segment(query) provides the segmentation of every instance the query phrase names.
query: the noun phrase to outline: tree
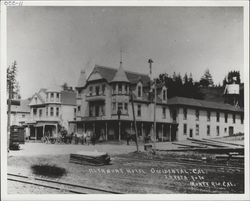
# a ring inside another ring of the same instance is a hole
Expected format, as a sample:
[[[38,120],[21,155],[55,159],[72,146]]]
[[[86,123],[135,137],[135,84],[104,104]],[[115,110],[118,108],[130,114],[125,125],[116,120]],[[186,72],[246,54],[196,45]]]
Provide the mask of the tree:
[[[240,72],[238,71],[230,71],[226,77],[224,78],[223,82],[223,86],[227,85],[225,84],[230,84],[234,83],[239,84],[241,83],[240,76]]]
[[[17,74],[17,63],[15,60],[12,65],[7,68],[7,92],[10,93],[11,91],[10,98],[13,99],[19,99],[21,98],[20,93],[20,88],[19,83],[16,78]]]
[[[209,71],[209,69],[207,69],[202,77],[201,76],[200,82],[200,86],[205,87],[210,87],[214,85],[213,81],[212,76]]]
[[[21,98],[19,92],[19,85],[16,79],[17,71],[17,63],[15,60],[12,65],[7,68],[7,83],[8,101],[8,111],[7,128],[7,147],[9,152],[10,142],[10,125],[11,107],[12,102],[11,100],[15,98],[15,99],[19,98],[19,99]]]

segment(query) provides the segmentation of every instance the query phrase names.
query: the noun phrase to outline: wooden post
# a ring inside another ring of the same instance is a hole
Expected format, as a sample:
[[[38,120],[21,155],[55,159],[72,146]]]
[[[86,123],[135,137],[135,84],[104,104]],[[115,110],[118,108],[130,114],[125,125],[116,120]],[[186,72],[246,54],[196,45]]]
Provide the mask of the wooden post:
[[[169,139],[171,143],[171,123],[170,125],[170,138]]]
[[[108,138],[108,134],[107,136],[108,133],[107,128],[107,122],[105,122],[105,137],[107,142]]]
[[[7,150],[9,153],[10,141],[10,129],[11,113],[11,106],[12,90],[12,85],[10,79],[8,83],[9,85],[9,91],[8,106],[8,112],[7,127]]]
[[[139,151],[138,144],[138,137],[137,128],[135,114],[134,107],[134,103],[133,98],[132,91],[130,91],[131,102],[132,106],[132,110],[133,114],[134,124],[136,136],[136,145],[137,153]]]
[[[43,125],[43,132],[42,130],[43,134],[43,138],[44,137],[45,131],[45,125]]]
[[[95,135],[95,121],[93,124],[93,132]]]
[[[132,134],[132,121],[130,124],[130,134]]]
[[[163,123],[162,125],[162,143],[163,141]]]
[[[145,135],[144,137],[143,125],[143,121],[141,124],[141,131],[142,137],[144,140]]]
[[[84,122],[83,124],[83,130],[85,134],[86,132],[86,127]]]
[[[37,127],[35,127],[35,143],[37,140]]]
[[[118,127],[119,131],[118,129],[119,135],[118,139],[119,137],[119,141],[121,141],[121,131],[120,126],[121,128],[121,123],[119,119],[118,122]]]

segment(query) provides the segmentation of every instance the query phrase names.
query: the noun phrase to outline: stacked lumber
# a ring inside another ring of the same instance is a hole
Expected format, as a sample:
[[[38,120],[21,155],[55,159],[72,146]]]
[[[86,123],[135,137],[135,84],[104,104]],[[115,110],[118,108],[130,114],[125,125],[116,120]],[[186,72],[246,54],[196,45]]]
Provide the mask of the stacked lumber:
[[[182,145],[178,148],[183,149],[195,151],[200,151],[209,153],[213,153],[226,154],[231,155],[230,153],[234,153],[233,155],[244,154],[244,145],[230,142],[231,143],[213,139],[207,139],[203,138],[202,140],[200,139],[196,139],[188,138],[187,141],[189,143],[175,143],[173,144]]]
[[[94,165],[96,166],[107,165],[109,164],[111,160],[109,155],[107,153],[94,151],[93,152],[89,151],[83,151],[79,152],[70,154],[70,158],[69,162],[74,163],[85,165]]]

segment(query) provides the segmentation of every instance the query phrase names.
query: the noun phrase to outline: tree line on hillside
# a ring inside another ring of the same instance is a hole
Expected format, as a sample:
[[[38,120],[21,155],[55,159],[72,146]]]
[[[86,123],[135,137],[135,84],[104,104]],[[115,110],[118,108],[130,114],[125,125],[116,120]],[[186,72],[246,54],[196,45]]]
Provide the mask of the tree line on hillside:
[[[220,84],[216,85],[215,85],[211,74],[208,69],[207,69],[202,76],[199,81],[194,81],[191,73],[188,75],[186,72],[183,78],[180,74],[180,73],[176,74],[175,71],[172,76],[170,76],[166,73],[160,74],[156,81],[157,81],[158,84],[165,85],[168,89],[168,98],[170,98],[176,96],[191,98],[200,99],[204,99],[204,95],[201,91],[200,89],[203,88],[219,88],[223,87],[227,84],[233,83],[234,79],[238,85],[239,83],[240,85],[240,75],[239,71],[230,71],[227,76],[226,76],[222,82],[223,83],[222,87]]]

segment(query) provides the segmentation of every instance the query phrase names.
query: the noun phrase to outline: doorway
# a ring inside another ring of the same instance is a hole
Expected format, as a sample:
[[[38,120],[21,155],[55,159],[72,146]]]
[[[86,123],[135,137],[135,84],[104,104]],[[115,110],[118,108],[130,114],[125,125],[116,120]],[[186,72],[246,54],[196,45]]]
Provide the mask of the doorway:
[[[189,137],[192,138],[193,136],[193,129],[190,129],[190,132]]]
[[[229,136],[232,136],[234,133],[234,127],[230,126],[229,129]]]

